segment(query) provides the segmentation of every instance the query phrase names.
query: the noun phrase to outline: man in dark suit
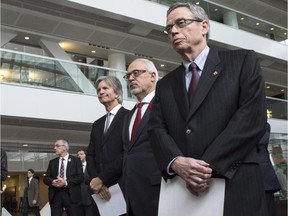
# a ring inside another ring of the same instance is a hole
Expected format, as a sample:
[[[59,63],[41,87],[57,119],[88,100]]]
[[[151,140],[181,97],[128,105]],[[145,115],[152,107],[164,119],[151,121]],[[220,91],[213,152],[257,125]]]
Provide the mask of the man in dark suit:
[[[86,183],[91,181],[90,180],[86,167],[87,169],[87,165],[86,156],[87,154],[85,150],[84,149],[80,149],[77,153],[78,158],[81,160],[83,172],[84,174],[84,180],[81,184],[82,204],[81,203],[82,208],[81,215],[86,216],[92,216],[99,215],[99,213],[96,204],[91,195],[93,194],[92,190],[91,190],[89,185]]]
[[[111,196],[109,189],[109,187],[117,183],[121,183],[120,178],[122,174],[123,152],[122,135],[121,131],[122,131],[123,118],[127,113],[129,111],[122,107],[122,86],[118,78],[114,76],[102,76],[97,79],[95,84],[99,101],[104,105],[107,112],[107,114],[94,122],[93,125],[90,137],[90,142],[87,151],[87,165],[88,173],[91,179],[90,184],[91,189],[103,199],[108,201]]]
[[[35,173],[33,169],[28,169],[27,174],[28,178],[27,180],[27,184],[25,185],[23,197],[23,216],[28,216],[29,209],[31,209],[34,213],[36,216],[40,216],[39,203],[40,199],[39,190],[39,183],[37,179],[35,178],[34,177],[34,173]]]
[[[64,208],[68,216],[79,216],[79,206],[81,202],[81,189],[80,185],[84,178],[83,176],[82,165],[80,159],[68,153],[69,151],[69,145],[67,140],[63,139],[57,139],[54,147],[55,153],[59,156],[49,161],[49,164],[43,181],[48,187],[48,197],[51,210],[51,216],[63,216],[63,208]]]
[[[149,132],[151,136],[151,143],[157,161],[164,177],[171,178],[176,175],[180,176],[186,183],[186,187],[192,194],[197,195],[209,189],[209,181],[211,177],[222,178],[226,180],[224,207],[224,216],[263,216],[267,215],[264,188],[256,151],[257,145],[265,132],[267,119],[266,114],[264,83],[260,66],[254,52],[246,50],[236,50],[219,52],[207,45],[207,38],[209,30],[209,19],[203,8],[189,3],[176,3],[169,8],[167,12],[166,26],[164,33],[168,35],[174,49],[179,53],[183,60],[182,65],[167,75],[158,82],[149,124]]]
[[[157,216],[160,187],[161,177],[161,173],[158,167],[151,148],[149,137],[147,131],[147,125],[152,107],[152,103],[151,102],[154,96],[156,83],[158,79],[158,73],[156,68],[151,61],[144,59],[136,59],[129,65],[127,74],[124,77],[127,81],[131,93],[136,96],[138,101],[135,107],[126,118],[123,126],[124,154],[123,176],[125,184],[125,195],[127,206],[127,211],[129,216]],[[139,121],[138,127],[135,125],[138,119]]]
[[[276,207],[275,202],[274,193],[280,190],[282,188],[281,187],[274,169],[270,159],[269,156],[268,146],[269,142],[271,126],[268,122],[266,132],[262,138],[261,139],[257,146],[257,150],[260,168],[262,173],[265,191],[268,210],[269,216],[276,216]]]

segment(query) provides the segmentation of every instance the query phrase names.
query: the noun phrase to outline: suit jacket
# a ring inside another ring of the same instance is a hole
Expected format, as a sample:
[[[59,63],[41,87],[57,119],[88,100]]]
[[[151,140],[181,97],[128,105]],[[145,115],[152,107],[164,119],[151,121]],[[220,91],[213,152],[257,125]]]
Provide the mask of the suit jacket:
[[[179,67],[158,82],[149,125],[149,131],[151,136],[152,146],[158,163],[164,176],[170,178],[166,171],[169,163],[177,156],[185,156],[203,160],[210,164],[213,171],[213,176],[221,177],[226,179],[226,186],[224,216],[259,215],[266,215],[265,208],[265,203],[259,194],[264,193],[262,178],[260,172],[256,150],[256,146],[266,130],[266,111],[264,85],[261,69],[254,52],[246,50],[225,51],[219,52],[211,47],[208,56],[190,108],[189,109],[183,66]]]
[[[267,128],[266,132],[259,142],[257,148],[259,163],[261,170],[262,173],[265,190],[274,193],[280,190],[282,188],[281,187],[274,169],[270,159],[269,156],[268,147],[270,134],[270,130],[271,128],[269,123],[267,123]]]
[[[124,122],[123,129],[124,155],[123,172],[123,176],[125,184],[125,193],[126,201],[129,207],[133,209],[133,213],[138,216],[157,216],[160,189],[161,177],[161,173],[158,167],[151,147],[148,132],[147,134],[148,121],[150,117],[151,108],[149,106],[143,116],[137,130],[136,134],[134,138],[133,143],[130,143],[129,134],[129,125],[133,114],[136,108],[136,106],[126,118]]]
[[[30,207],[39,206],[40,197],[39,192],[39,183],[37,179],[36,178],[32,178],[29,185],[27,184],[24,190],[24,194],[23,197],[26,198],[26,197],[28,198],[28,202]],[[32,203],[33,200],[36,200],[36,204],[34,206]]]
[[[87,170],[87,164],[84,172],[84,180],[81,184],[82,201],[82,204],[86,206],[88,206],[92,204],[92,202],[94,202],[93,198],[91,196],[93,193],[88,184],[85,183],[90,181],[90,180]]]
[[[93,125],[90,137],[90,142],[87,151],[87,165],[88,173],[91,179],[98,177],[102,180],[104,184],[108,187],[118,182],[122,174],[123,153],[122,132],[123,122],[124,116],[129,112],[125,108],[121,107],[118,111],[110,125],[105,135],[103,134],[105,123],[106,115],[95,121]]]
[[[66,180],[68,184],[66,189],[68,190],[70,197],[71,201],[74,203],[80,203],[81,201],[81,190],[80,185],[84,178],[83,175],[82,165],[80,159],[70,154],[69,153],[68,164],[67,162],[66,173]],[[48,185],[48,198],[51,205],[54,196],[58,191],[64,189],[62,188],[57,188],[53,186],[52,185],[52,181],[57,178],[58,174],[59,164],[59,157],[49,160],[49,164],[46,173],[46,175],[43,180],[46,185]]]

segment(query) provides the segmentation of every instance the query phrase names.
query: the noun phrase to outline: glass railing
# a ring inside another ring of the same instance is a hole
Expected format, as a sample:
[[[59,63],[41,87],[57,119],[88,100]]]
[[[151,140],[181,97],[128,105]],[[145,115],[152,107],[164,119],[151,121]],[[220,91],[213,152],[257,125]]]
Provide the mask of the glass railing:
[[[113,75],[118,77],[122,84],[123,88],[123,99],[134,99],[128,91],[126,86],[127,84],[123,77],[126,71],[122,71],[98,66],[90,65],[46,57],[9,50],[4,49],[0,49],[1,57],[0,78],[0,82],[4,82],[43,88],[50,88],[56,90],[60,90],[95,95],[96,91],[94,84],[98,77],[108,75]]]
[[[257,18],[240,12],[233,9],[229,8],[208,0],[196,0],[192,1],[189,1],[200,6],[204,8],[208,15],[210,20],[211,20],[225,24],[260,36],[271,39],[284,44],[288,45],[287,37],[287,28],[282,27],[277,25]],[[176,2],[173,0],[146,0],[151,1],[157,3],[168,6],[169,6]],[[232,23],[228,23],[231,21],[232,17],[236,19]],[[225,16],[229,15],[228,16],[228,22],[225,21]],[[188,2],[185,0],[181,0],[177,2]]]
[[[55,90],[61,90],[85,94],[95,95],[96,91],[93,85],[99,76],[113,75],[118,77],[122,84],[123,90],[123,100],[135,100],[128,90],[127,83],[123,78],[123,75],[127,72],[109,68],[61,60],[47,57],[39,56],[2,49],[0,49],[1,64],[0,71],[0,82],[10,83],[20,85],[26,85],[39,88],[49,88]],[[267,117],[287,120],[287,100],[270,97],[267,97]],[[92,85],[93,90],[82,87]]]

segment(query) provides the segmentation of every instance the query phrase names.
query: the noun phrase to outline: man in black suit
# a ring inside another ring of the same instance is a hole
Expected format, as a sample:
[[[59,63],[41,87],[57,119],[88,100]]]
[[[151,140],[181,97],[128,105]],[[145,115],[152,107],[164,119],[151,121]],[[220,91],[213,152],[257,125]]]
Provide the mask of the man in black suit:
[[[123,175],[125,186],[125,195],[127,206],[127,211],[129,216],[157,216],[160,187],[161,177],[161,173],[157,166],[150,144],[149,136],[147,132],[147,125],[152,107],[152,103],[151,102],[155,94],[155,88],[158,78],[158,73],[156,67],[151,61],[144,59],[136,59],[129,65],[127,74],[124,77],[127,81],[131,93],[136,96],[138,101],[137,104],[126,118],[123,127],[124,156]],[[139,119],[139,125],[135,126],[137,119]]]
[[[267,127],[266,132],[258,144],[257,149],[258,156],[260,168],[262,173],[265,191],[268,210],[269,216],[276,216],[276,207],[275,202],[274,193],[280,190],[282,188],[281,187],[274,169],[270,159],[269,156],[268,146],[269,142],[271,127],[269,123],[267,123]]]
[[[93,125],[90,137],[90,142],[87,151],[87,165],[88,173],[91,179],[90,184],[91,189],[103,199],[108,201],[111,196],[109,189],[109,187],[117,183],[121,183],[120,178],[122,174],[123,153],[122,134],[122,129],[123,119],[126,114],[129,111],[122,107],[122,86],[118,78],[114,76],[102,76],[97,79],[95,84],[99,101],[104,105],[107,112],[104,116],[94,122]]]
[[[187,188],[192,194],[197,195],[209,189],[209,181],[211,177],[225,178],[226,184],[224,206],[224,216],[266,216],[267,212],[263,182],[258,162],[256,147],[265,132],[267,119],[265,100],[264,81],[259,63],[254,52],[247,50],[236,50],[219,52],[206,44],[209,30],[209,19],[203,8],[189,3],[175,3],[167,11],[166,27],[164,33],[168,35],[173,47],[183,59],[182,65],[167,75],[158,82],[149,124],[149,132],[151,136],[151,142],[154,153],[164,178],[171,178],[178,174],[186,183]]]
[[[30,209],[34,212],[35,216],[40,216],[39,203],[40,205],[39,184],[38,179],[34,178],[34,173],[36,172],[32,169],[28,169],[27,174],[28,179],[27,180],[27,184],[25,185],[23,197],[23,208],[22,213],[23,211],[23,216],[28,216],[29,209]]]
[[[82,169],[82,165],[80,159],[68,153],[69,149],[69,145],[67,140],[63,139],[57,139],[54,147],[55,153],[59,156],[49,161],[49,164],[43,181],[48,187],[48,197],[51,210],[51,216],[63,216],[63,208],[64,208],[68,216],[79,216],[79,206],[81,202],[81,189],[80,185],[84,178]]]
[[[87,167],[86,154],[87,156],[86,150],[82,149],[79,149],[77,153],[78,158],[81,160],[83,172],[84,174],[84,180],[81,184],[82,201],[82,205],[81,203],[82,208],[81,215],[86,216],[92,216],[99,215],[99,213],[96,204],[91,195],[93,194],[92,190],[91,190],[89,185],[86,183],[91,181],[87,171]]]

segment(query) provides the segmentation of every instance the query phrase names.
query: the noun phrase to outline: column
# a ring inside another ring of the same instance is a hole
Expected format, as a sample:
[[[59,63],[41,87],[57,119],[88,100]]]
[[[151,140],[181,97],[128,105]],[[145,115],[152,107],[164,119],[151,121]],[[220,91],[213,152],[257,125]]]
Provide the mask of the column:
[[[224,24],[228,25],[234,28],[237,28],[238,30],[238,25],[237,16],[236,12],[232,11],[229,11],[223,14],[223,20]]]

